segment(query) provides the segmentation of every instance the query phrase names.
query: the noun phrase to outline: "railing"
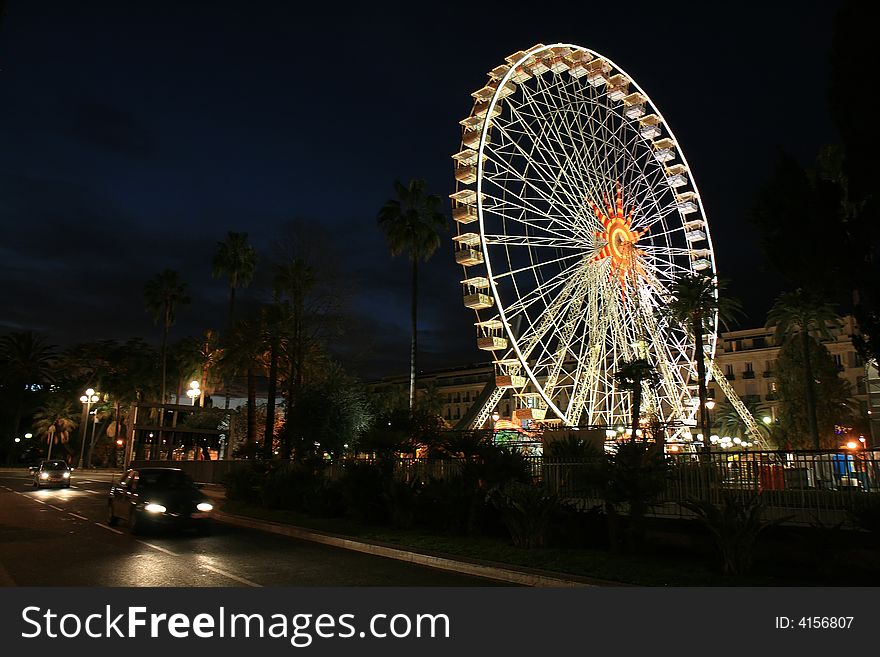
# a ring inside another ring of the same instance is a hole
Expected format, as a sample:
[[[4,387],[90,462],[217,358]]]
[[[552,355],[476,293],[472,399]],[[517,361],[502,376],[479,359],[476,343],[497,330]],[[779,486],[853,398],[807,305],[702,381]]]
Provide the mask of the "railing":
[[[693,499],[718,503],[731,496],[744,498],[758,495],[765,508],[765,517],[793,524],[851,524],[850,512],[860,504],[880,503],[880,450],[870,451],[801,451],[797,452],[753,451],[730,453],[714,453],[707,457],[693,454],[670,456],[664,491],[652,508],[652,515],[672,517],[693,517],[679,502]],[[549,492],[590,505],[602,504],[601,481],[597,480],[595,462],[545,462],[541,469],[542,483]]]

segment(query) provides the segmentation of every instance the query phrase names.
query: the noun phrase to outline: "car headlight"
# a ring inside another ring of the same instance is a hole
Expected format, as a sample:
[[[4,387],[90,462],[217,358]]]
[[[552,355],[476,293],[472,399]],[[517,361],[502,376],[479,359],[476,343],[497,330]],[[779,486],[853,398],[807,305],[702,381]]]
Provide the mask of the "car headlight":
[[[40,478],[43,479],[47,479],[49,478],[49,474],[47,472],[43,472],[40,474]]]
[[[66,479],[70,478],[70,473],[66,471],[64,473],[63,471],[62,477]]]
[[[209,503],[205,502],[200,502],[202,503],[197,504],[197,510],[201,512],[208,512],[212,510],[213,509],[213,505]]]
[[[160,504],[152,503],[147,503],[144,508],[146,512],[153,513],[166,513],[166,507]]]

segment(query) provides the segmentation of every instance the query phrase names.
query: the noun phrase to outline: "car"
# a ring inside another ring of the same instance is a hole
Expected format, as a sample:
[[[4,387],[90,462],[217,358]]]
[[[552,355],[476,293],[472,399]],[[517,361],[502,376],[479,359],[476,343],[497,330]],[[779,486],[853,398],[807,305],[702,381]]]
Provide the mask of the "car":
[[[40,489],[44,486],[54,485],[70,488],[71,474],[72,470],[65,461],[59,460],[44,460],[33,470],[33,486]]]
[[[134,535],[152,527],[195,528],[204,533],[210,533],[213,505],[199,487],[182,469],[163,467],[129,468],[118,483],[112,483],[108,499],[107,524],[113,526],[121,522],[125,522]]]

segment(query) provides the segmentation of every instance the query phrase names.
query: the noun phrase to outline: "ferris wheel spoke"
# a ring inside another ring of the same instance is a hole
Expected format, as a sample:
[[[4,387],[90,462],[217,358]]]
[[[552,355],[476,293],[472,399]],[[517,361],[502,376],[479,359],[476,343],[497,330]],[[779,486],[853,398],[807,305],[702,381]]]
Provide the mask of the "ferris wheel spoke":
[[[522,313],[535,303],[551,295],[556,288],[570,283],[569,276],[577,270],[579,263],[574,263],[545,282],[543,286],[537,287],[520,296],[506,308],[505,313],[509,322],[513,318]]]
[[[580,251],[585,251],[585,244],[581,241],[576,240],[552,237],[543,237],[523,235],[484,234],[484,238],[487,245],[494,246],[502,245],[507,246],[566,249],[576,249]]]
[[[499,133],[508,138],[521,157],[534,169],[546,175],[542,180],[542,185],[519,172],[511,165],[500,158],[491,160],[496,166],[500,166],[536,193],[538,197],[554,207],[562,207],[570,210],[570,199],[575,196],[572,189],[558,189],[564,169],[560,166],[559,173],[554,178],[548,168],[550,164],[541,162],[529,153],[506,133],[506,128],[500,122],[497,126]]]
[[[522,273],[535,270],[562,262],[569,261],[574,258],[581,260],[583,257],[581,253],[574,253],[554,259],[555,260],[544,261],[527,266],[521,267],[517,269],[511,270],[495,275],[495,280],[500,280],[510,276],[515,276]]]

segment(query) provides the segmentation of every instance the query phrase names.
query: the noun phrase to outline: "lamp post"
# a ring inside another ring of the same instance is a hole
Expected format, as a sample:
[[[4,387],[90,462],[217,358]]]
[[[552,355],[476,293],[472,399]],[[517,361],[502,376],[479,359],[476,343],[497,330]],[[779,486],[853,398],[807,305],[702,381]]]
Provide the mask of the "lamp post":
[[[196,380],[191,381],[189,389],[187,390],[186,394],[191,400],[191,405],[194,406],[196,400],[201,396],[200,383]]]
[[[99,396],[94,389],[90,388],[85,391],[85,394],[80,397],[81,402],[86,405],[86,411],[85,415],[86,421],[86,426],[84,426],[82,432],[81,449],[78,463],[78,467],[82,469],[83,461],[84,449],[86,438],[88,417],[91,411],[91,405],[99,400]]]

